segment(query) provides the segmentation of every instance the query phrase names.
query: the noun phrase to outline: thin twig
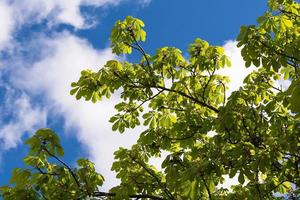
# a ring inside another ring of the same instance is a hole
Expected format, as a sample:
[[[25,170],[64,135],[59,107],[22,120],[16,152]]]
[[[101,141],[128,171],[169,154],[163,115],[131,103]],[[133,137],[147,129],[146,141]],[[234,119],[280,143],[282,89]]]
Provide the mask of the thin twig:
[[[179,138],[175,138],[167,136],[168,135],[163,135],[163,137],[165,137],[171,140],[181,141],[182,140],[186,140],[191,138],[195,136],[197,132],[194,132],[193,134]]]
[[[55,159],[68,169],[68,170],[76,183],[78,187],[79,188],[80,188],[80,184],[76,176],[70,167],[63,161],[55,155],[50,152],[49,151],[45,146],[42,146],[42,149],[49,154],[49,155]]]
[[[137,159],[130,156],[130,157],[132,160],[134,162],[141,166],[143,169],[155,179],[162,189],[170,199],[175,200],[175,198],[172,194],[167,188],[166,186],[162,184],[160,180],[153,171],[149,169],[145,166],[144,165],[144,164],[137,160]]]
[[[211,191],[210,190],[206,182],[206,181],[202,175],[201,177],[204,183],[204,185],[208,193],[209,199],[212,199]]]
[[[129,198],[144,198],[156,200],[166,200],[165,198],[158,196],[151,195],[145,194],[133,194],[129,195]],[[98,192],[95,192],[91,195],[94,197],[115,197],[116,195],[116,193],[99,192]]]
[[[143,104],[153,99],[159,95],[164,91],[162,90],[160,91],[154,95],[143,101],[136,107],[132,110],[130,111],[134,111],[141,107]]]
[[[209,73],[209,79],[206,83],[203,89],[202,96],[203,100],[206,101],[204,99],[206,90],[212,79],[214,75],[216,69],[215,66],[213,70],[211,74],[210,72],[207,68],[207,72]]]
[[[49,173],[42,171],[42,169],[38,167],[35,167],[41,174],[46,175],[57,176],[60,174],[56,173]]]
[[[149,86],[151,87],[155,87],[171,92],[177,93],[181,95],[194,101],[195,103],[199,104],[204,107],[208,108],[216,113],[219,113],[219,110],[216,108],[204,102],[203,102],[192,96],[190,96],[185,93],[184,92],[172,89],[160,86]]]
[[[196,98],[192,96],[190,96],[187,94],[181,91],[175,90],[170,88],[162,87],[164,86],[152,85],[148,85],[140,83],[143,86],[131,86],[129,87],[136,88],[141,88],[148,87],[157,89],[157,88],[167,91],[176,93],[189,99],[194,101],[194,103],[196,103],[213,111],[216,113],[217,113],[221,112],[216,108],[215,107],[208,104],[204,102],[199,100]]]

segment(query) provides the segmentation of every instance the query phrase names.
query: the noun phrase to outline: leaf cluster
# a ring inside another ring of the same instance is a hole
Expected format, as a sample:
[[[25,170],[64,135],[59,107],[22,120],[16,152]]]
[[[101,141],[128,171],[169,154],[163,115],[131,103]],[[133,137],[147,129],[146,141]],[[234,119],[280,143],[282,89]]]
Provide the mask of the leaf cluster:
[[[242,86],[227,97],[229,78],[219,73],[220,69],[230,67],[230,62],[222,47],[211,45],[198,37],[188,48],[188,56],[183,56],[182,51],[174,47],[163,47],[158,49],[154,55],[148,55],[139,42],[146,40],[143,21],[129,16],[123,21],[117,21],[112,30],[111,45],[113,52],[117,54],[129,54],[134,50],[141,54],[140,62],[133,63],[110,60],[99,71],[83,70],[80,79],[72,84],[71,95],[96,103],[104,97],[108,98],[118,91],[122,100],[115,106],[117,114],[111,117],[112,130],[122,133],[127,129],[143,125],[145,129],[140,135],[136,143],[130,149],[122,148],[115,152],[115,161],[112,167],[121,183],[107,192],[96,191],[103,181],[103,177],[95,171],[93,164],[85,159],[78,160],[78,166],[73,170],[58,158],[63,154],[56,135],[49,129],[41,129],[27,142],[31,148],[30,155],[25,158],[25,163],[35,169],[35,173],[22,169],[15,170],[12,180],[14,187],[1,187],[2,195],[7,199],[15,199],[17,190],[26,190],[29,196],[54,195],[60,200],[65,194],[69,198],[86,198],[97,197],[105,199],[171,199],[278,199],[286,197],[293,199],[299,198],[300,176],[299,166],[300,162],[300,105],[300,80],[299,75],[300,51],[300,4],[291,0],[269,0],[269,10],[259,18],[257,25],[243,26],[237,39],[246,67],[254,65],[258,68],[246,77]],[[222,187],[226,177],[237,178],[239,183],[229,190]],[[279,87],[277,83],[283,79],[292,82],[287,89]],[[149,164],[152,158],[158,158],[162,162],[160,167]],[[48,157],[57,161],[50,164]]]

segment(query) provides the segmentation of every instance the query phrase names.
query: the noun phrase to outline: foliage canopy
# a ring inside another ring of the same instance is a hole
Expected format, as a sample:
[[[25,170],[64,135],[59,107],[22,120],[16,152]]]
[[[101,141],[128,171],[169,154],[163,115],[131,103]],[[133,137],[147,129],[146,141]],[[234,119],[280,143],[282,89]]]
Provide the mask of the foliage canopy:
[[[97,102],[104,97],[109,98],[117,90],[121,91],[121,102],[115,106],[118,113],[111,117],[112,129],[121,133],[127,129],[142,125],[146,126],[146,130],[141,133],[137,142],[129,149],[121,148],[115,152],[115,161],[112,167],[122,183],[108,192],[100,192],[98,188],[103,184],[104,179],[95,169],[93,163],[86,159],[79,159],[76,167],[72,169],[59,158],[64,154],[57,135],[51,129],[40,129],[26,142],[30,147],[29,155],[23,159],[28,168],[15,170],[11,179],[11,186],[3,186],[0,191],[3,199],[127,199],[131,198],[142,199],[274,199],[285,197],[299,199],[300,177],[299,165],[300,161],[300,71],[300,4],[291,0],[269,0],[269,10],[259,18],[257,26],[243,26],[237,39],[246,66],[254,65],[258,68],[247,76],[239,90],[226,97],[227,85],[230,80],[218,72],[219,69],[230,66],[230,61],[226,56],[222,47],[209,45],[206,41],[198,38],[188,47],[189,59],[184,58],[180,49],[172,47],[159,48],[154,55],[148,55],[140,45],[146,38],[143,21],[129,16],[123,21],[117,21],[112,30],[111,39],[111,48],[116,55],[129,54],[134,50],[141,54],[141,62],[134,63],[111,60],[98,71],[82,70],[80,79],[72,84],[73,88],[70,93],[78,99],[83,98],[88,101]],[[237,176],[240,184],[232,187],[231,192],[219,186],[225,181],[224,175],[231,177]],[[162,158],[161,170],[149,164],[150,157],[160,157],[164,151],[168,156]],[[276,82],[283,79],[292,81],[287,90],[276,86]]]

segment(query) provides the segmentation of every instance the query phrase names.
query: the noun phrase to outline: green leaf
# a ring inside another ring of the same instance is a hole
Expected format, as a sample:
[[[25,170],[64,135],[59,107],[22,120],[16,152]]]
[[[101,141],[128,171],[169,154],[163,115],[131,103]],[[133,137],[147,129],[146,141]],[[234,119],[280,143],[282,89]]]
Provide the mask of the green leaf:
[[[197,195],[197,181],[195,180],[193,180],[191,184],[190,196],[191,200],[195,200],[197,197],[196,193]]]
[[[229,178],[233,178],[236,174],[237,173],[237,169],[236,168],[232,168],[234,169],[231,169],[229,174]]]
[[[244,184],[245,180],[244,178],[244,174],[241,172],[240,171],[238,178],[238,180],[240,184]]]
[[[112,127],[112,130],[115,131],[119,128],[119,120],[115,122]]]
[[[211,193],[213,193],[215,190],[215,186],[214,181],[210,180],[209,182],[208,180],[208,187]]]

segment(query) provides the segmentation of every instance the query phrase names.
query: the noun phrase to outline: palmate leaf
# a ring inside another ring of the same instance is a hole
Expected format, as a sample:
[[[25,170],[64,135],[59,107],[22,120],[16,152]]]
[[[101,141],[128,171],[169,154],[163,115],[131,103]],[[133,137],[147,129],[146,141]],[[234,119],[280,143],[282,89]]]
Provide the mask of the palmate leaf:
[[[115,107],[117,113],[110,119],[113,131],[123,133],[129,128],[134,128],[143,124],[142,130],[135,143],[129,148],[120,148],[115,153],[115,161],[111,168],[120,180],[119,184],[108,192],[102,192],[100,187],[104,181],[104,177],[97,173],[94,164],[87,159],[79,159],[76,166],[68,166],[62,159],[63,151],[56,133],[50,129],[40,129],[26,142],[30,147],[29,155],[24,158],[26,167],[14,171],[12,178],[12,185],[1,187],[0,191],[4,199],[15,199],[22,193],[21,199],[39,199],[41,194],[47,199],[154,199],[165,200],[188,199],[275,199],[278,193],[290,197],[297,195],[300,186],[299,167],[299,126],[300,92],[299,76],[300,22],[299,18],[300,8],[299,3],[291,0],[269,0],[269,10],[257,20],[257,25],[242,26],[236,40],[247,68],[253,65],[258,69],[250,73],[245,79],[242,86],[228,96],[228,77],[218,73],[221,68],[228,68],[231,64],[222,47],[210,45],[207,41],[198,38],[188,47],[187,54],[174,47],[161,47],[152,55],[147,54],[141,44],[146,38],[143,21],[129,16],[122,21],[117,21],[112,29],[111,40],[112,51],[117,55],[130,53],[135,50],[142,55],[138,62],[126,62],[110,59],[99,71],[83,70],[78,81],[71,84],[71,95],[78,99],[95,102],[101,101],[104,96],[108,98],[113,94],[119,94],[121,99]],[[238,184],[229,191],[219,187],[227,176],[238,179]],[[286,91],[274,84],[282,79],[290,80],[291,84]],[[157,157],[163,161],[159,170],[149,164]]]

